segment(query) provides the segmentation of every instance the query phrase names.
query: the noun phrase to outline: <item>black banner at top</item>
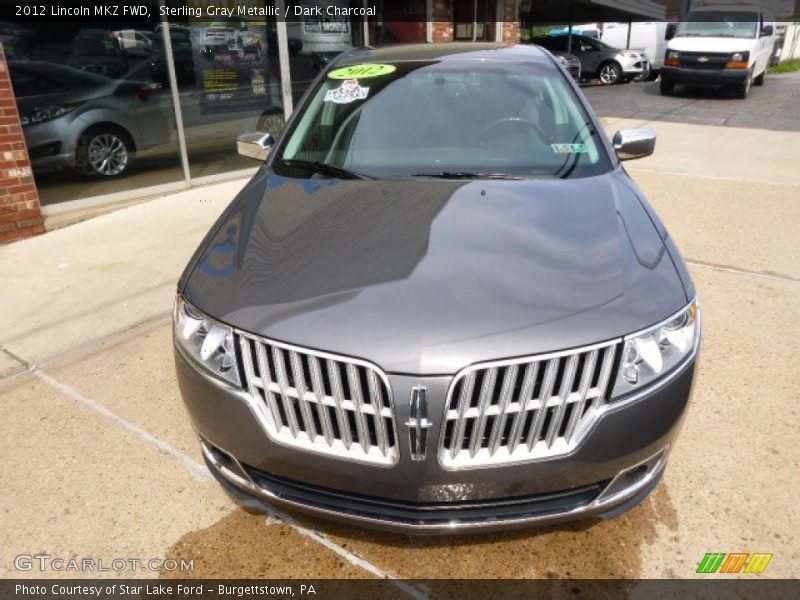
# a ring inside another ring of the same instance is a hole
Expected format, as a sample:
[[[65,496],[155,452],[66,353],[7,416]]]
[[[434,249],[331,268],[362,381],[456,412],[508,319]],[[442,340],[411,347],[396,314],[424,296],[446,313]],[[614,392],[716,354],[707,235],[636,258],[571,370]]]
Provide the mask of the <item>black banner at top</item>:
[[[489,11],[486,3],[461,0],[162,0],[78,0],[67,2],[56,0],[0,0],[0,20],[31,24],[72,20],[95,22],[153,22],[165,17],[176,22],[209,22],[235,20],[282,21],[336,20],[381,22],[471,22],[518,21],[530,24],[558,24],[598,22],[656,21],[676,19],[690,7],[712,8],[716,5],[734,3],[715,0],[690,0],[677,2],[670,0],[525,0],[513,3],[496,0]],[[800,20],[800,0],[749,0],[747,4],[751,11],[726,12],[712,11],[706,13],[708,20],[752,20],[753,12],[762,13],[765,19],[783,21]]]

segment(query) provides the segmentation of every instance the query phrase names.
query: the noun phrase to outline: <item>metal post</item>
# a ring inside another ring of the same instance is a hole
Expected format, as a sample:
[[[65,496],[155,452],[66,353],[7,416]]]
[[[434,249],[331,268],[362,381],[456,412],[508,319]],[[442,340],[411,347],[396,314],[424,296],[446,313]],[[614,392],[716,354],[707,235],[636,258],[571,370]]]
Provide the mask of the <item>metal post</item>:
[[[573,23],[572,18],[573,0],[570,0],[569,9],[569,15],[568,17],[569,21],[568,32],[568,36],[567,53],[571,55],[572,47],[572,37]]]
[[[177,131],[179,149],[184,177],[184,179],[188,184],[191,179],[182,113],[174,64],[169,25],[166,15],[162,14],[161,20],[162,24],[162,31],[168,77],[173,104],[174,113]],[[163,6],[165,0],[160,0],[160,5]]]
[[[426,43],[433,43],[433,0],[426,0]]]
[[[630,49],[631,36],[632,24],[632,16],[629,16],[628,27],[627,32],[627,36],[626,49]]]
[[[276,0],[276,7],[279,14],[276,25],[278,41],[278,49],[281,78],[281,82],[282,96],[284,108],[284,118],[288,121],[293,111],[293,100],[289,58],[288,37],[286,20],[285,19],[285,4],[284,0]]]
[[[369,25],[368,16],[365,15],[363,18],[362,25],[362,47],[369,47]],[[368,0],[363,0],[363,6],[366,10],[368,7]]]
[[[477,18],[478,0],[473,0],[473,8],[472,31],[472,40],[473,42],[477,41]]]
[[[572,35],[573,25],[571,21],[570,22],[568,28],[568,38],[567,53],[571,55],[572,49]]]

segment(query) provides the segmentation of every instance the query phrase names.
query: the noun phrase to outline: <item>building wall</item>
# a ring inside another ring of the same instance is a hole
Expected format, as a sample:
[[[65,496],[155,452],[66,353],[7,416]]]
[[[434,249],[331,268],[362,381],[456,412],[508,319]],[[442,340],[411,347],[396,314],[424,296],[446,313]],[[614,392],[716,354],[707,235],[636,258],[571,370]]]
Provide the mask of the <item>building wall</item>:
[[[501,4],[502,36],[502,41],[510,43],[519,43],[521,38],[521,26],[519,18],[518,0],[499,0]]]
[[[45,232],[40,208],[39,199],[31,168],[12,88],[2,44],[0,44],[0,244]]]
[[[453,41],[454,37],[453,12],[451,0],[432,0],[432,42],[444,42]]]
[[[453,11],[452,0],[430,0],[432,4],[432,42],[446,42],[453,41],[454,37]],[[497,0],[500,4],[499,14],[502,25],[502,41],[512,43],[520,42],[520,28],[518,4],[518,0]]]

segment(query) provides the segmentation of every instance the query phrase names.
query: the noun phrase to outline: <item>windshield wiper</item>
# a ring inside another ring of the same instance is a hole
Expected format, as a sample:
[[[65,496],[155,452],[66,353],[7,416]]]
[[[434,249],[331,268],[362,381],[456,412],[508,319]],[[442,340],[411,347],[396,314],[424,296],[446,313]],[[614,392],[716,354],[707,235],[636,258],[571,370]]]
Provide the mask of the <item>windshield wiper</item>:
[[[304,168],[314,171],[321,174],[331,175],[335,177],[346,179],[375,179],[375,178],[364,174],[326,163],[318,161],[311,161],[300,159],[283,159],[282,162],[288,166]]]
[[[478,173],[463,171],[443,171],[445,172],[431,173],[418,173],[411,176],[416,177],[424,177],[444,179],[485,179],[508,180],[519,180],[523,178],[503,173]]]

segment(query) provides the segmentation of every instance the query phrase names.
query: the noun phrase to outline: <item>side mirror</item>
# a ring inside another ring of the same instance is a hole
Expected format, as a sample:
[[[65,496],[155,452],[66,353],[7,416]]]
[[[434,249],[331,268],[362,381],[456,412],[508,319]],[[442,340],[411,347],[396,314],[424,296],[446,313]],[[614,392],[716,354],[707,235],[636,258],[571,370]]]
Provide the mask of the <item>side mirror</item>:
[[[656,142],[656,132],[651,129],[628,129],[618,131],[613,138],[613,146],[620,160],[627,160],[645,157],[653,154]]]
[[[667,41],[671,40],[675,37],[677,26],[675,23],[669,23],[666,28],[665,35],[665,40]]]
[[[236,141],[238,154],[242,156],[264,162],[268,157],[275,141],[270,133],[262,132],[255,132],[247,131],[237,136]]]
[[[766,25],[762,27],[761,31],[761,35],[764,36],[769,36],[773,35],[774,29],[772,25]]]

